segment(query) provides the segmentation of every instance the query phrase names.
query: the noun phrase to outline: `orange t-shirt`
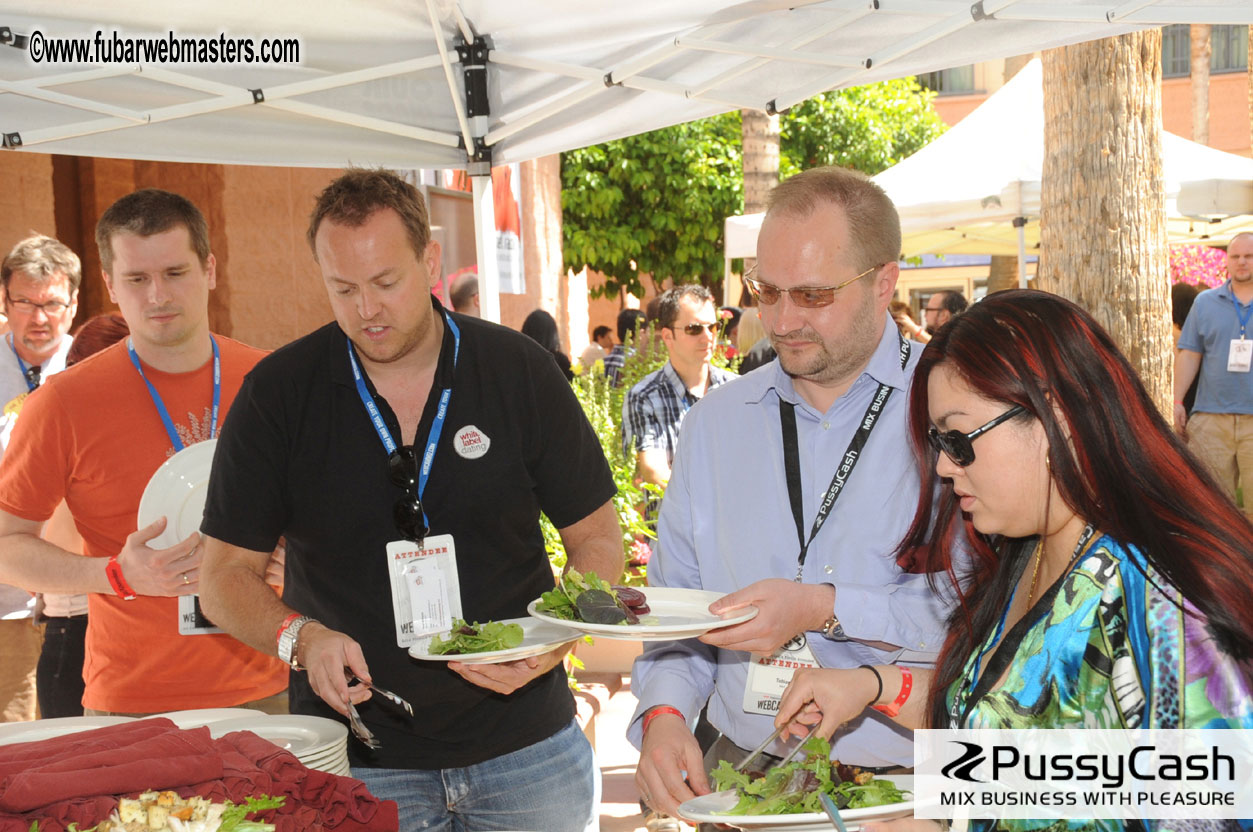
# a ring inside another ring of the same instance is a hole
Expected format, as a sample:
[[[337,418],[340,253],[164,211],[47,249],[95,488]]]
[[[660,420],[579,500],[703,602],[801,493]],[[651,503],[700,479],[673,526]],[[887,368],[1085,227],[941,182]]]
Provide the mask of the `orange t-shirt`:
[[[26,402],[0,469],[0,508],[20,517],[43,522],[65,498],[84,543],[84,554],[95,558],[116,555],[136,528],[139,502],[150,477],[175,451],[142,378],[130,361],[125,340],[48,379]],[[99,710],[142,713],[236,705],[278,693],[287,686],[287,666],[224,634],[183,636],[178,631],[177,598],[142,596],[130,602],[113,595],[90,594],[83,705]],[[160,393],[184,445],[210,438],[213,360],[195,371],[179,374],[164,373],[145,365],[144,373]],[[266,353],[218,335],[221,360],[220,426],[246,374]]]

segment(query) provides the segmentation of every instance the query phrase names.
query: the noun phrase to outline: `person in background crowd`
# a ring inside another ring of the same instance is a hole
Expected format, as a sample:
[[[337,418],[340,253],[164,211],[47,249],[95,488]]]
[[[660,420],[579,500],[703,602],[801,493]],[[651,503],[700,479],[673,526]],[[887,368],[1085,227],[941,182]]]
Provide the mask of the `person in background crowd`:
[[[136,531],[137,509],[150,477],[170,456],[188,445],[216,437],[218,420],[228,411],[243,377],[263,352],[209,332],[208,300],[217,278],[204,215],[184,196],[147,188],[122,197],[104,212],[95,228],[105,286],[129,326],[131,338],[50,379],[25,404],[0,470],[0,579],[37,593],[89,594],[83,705],[89,715],[158,713],[181,709],[237,706],[286,713],[286,667],[225,634],[179,635],[178,596],[198,592],[202,543],[197,532],[161,549],[149,546],[175,519],[163,517]],[[84,540],[84,553],[70,552],[39,538],[40,528],[64,499]]]
[[[1253,233],[1246,232],[1234,236],[1227,247],[1227,283],[1200,293],[1195,299],[1178,340],[1174,370],[1174,420],[1176,429],[1185,435],[1190,447],[1209,467],[1229,496],[1241,491],[1246,514],[1253,517],[1253,375],[1253,263]],[[1190,416],[1187,410],[1186,395],[1195,379],[1198,391]]]
[[[595,770],[591,747],[580,729],[562,663],[570,643],[533,657],[497,664],[415,662],[408,653],[423,628],[420,613],[434,604],[471,622],[525,617],[527,604],[555,585],[540,526],[541,511],[551,519],[566,548],[569,567],[614,582],[623,570],[622,538],[612,498],[617,491],[599,441],[548,351],[506,327],[445,311],[430,289],[440,273],[440,245],[431,239],[426,207],[418,190],[389,171],[357,169],[345,173],[321,192],[310,221],[308,236],[336,320],[274,353],[249,374],[215,453],[202,529],[207,536],[204,610],[218,625],[290,664],[293,711],[340,719],[356,713],[379,747],[350,740],[351,771],[378,797],[398,801],[402,830],[467,828],[583,832],[592,819]],[[281,601],[262,578],[267,554],[283,534],[287,541],[287,580]],[[370,693],[376,682],[414,705],[414,717]],[[436,619],[429,631],[447,631],[447,620]],[[392,596],[398,583],[415,593]]]
[[[1177,361],[1179,354],[1179,343],[1183,327],[1200,290],[1196,286],[1182,283],[1172,285],[1171,301],[1173,341],[1175,347],[1174,354]],[[1184,410],[1186,414],[1191,414],[1194,407],[1199,379],[1195,377],[1183,397]]]
[[[453,310],[458,313],[481,318],[478,275],[474,273],[466,273],[457,277],[449,287],[449,297]]]
[[[951,290],[942,290],[931,295],[924,310],[923,317],[926,333],[932,337],[939,328],[967,309],[968,303],[965,298],[960,292]]]
[[[889,307],[889,312],[904,337],[924,343],[930,341],[930,336],[921,325],[913,320],[909,304],[902,301],[894,300]]]
[[[647,375],[629,390],[623,402],[623,446],[625,454],[637,458],[637,475],[646,482],[664,486],[669,479],[682,420],[688,410],[711,390],[736,377],[733,373],[710,365],[722,323],[714,309],[712,295],[708,289],[697,283],[673,288],[659,296],[657,326],[669,359],[660,369]]]
[[[649,643],[633,668],[632,689],[640,701],[627,735],[641,750],[635,781],[646,803],[673,816],[680,803],[710,789],[706,772],[721,760],[738,762],[771,734],[771,722],[786,681],[797,666],[857,667],[873,656],[877,662],[931,662],[943,638],[944,601],[928,587],[927,576],[905,574],[891,551],[906,531],[922,484],[905,440],[908,384],[921,350],[902,337],[886,311],[899,276],[900,226],[896,210],[882,189],[858,172],[833,167],[809,169],[774,188],[758,239],[756,272],[744,278],[759,300],[763,322],[779,360],[710,393],[687,414],[660,514],[657,546],[649,565],[649,585],[699,588],[727,594],[710,608],[722,614],[752,604],[760,611],[752,620],[712,631],[699,639]],[[885,720],[868,719],[833,745],[834,759],[878,770],[913,765],[912,738]],[[723,735],[703,754],[692,730],[707,700],[709,721]],[[778,764],[782,745],[767,746],[762,766]]]
[[[38,617],[42,619],[44,635],[36,673],[36,688],[41,718],[57,718],[83,715],[82,699],[85,687],[83,676],[87,625],[88,599],[85,594],[66,595],[41,593],[37,597]],[[130,329],[121,315],[110,313],[93,317],[80,327],[66,356],[67,368],[127,337]],[[69,552],[83,552],[83,542],[66,503],[61,501],[44,527],[42,538]]]
[[[629,338],[634,339],[645,318],[644,313],[637,309],[624,309],[619,312],[616,323],[618,342],[604,359],[605,372],[612,386],[617,387],[621,382],[621,372],[628,353],[627,342]],[[633,346],[630,354],[634,354]]]
[[[520,332],[530,338],[550,353],[568,381],[574,379],[569,356],[563,352],[556,322],[550,313],[542,309],[535,309],[525,318]]]
[[[600,325],[593,330],[591,342],[580,356],[580,364],[586,373],[597,361],[602,361],[613,348],[613,339],[611,330],[608,326]]]
[[[45,379],[65,368],[65,357],[73,342],[68,332],[75,314],[82,269],[79,258],[69,248],[51,237],[36,234],[17,243],[0,264],[0,288],[3,292],[5,310],[13,330],[4,337],[6,347],[0,359],[0,400],[4,407],[0,417],[0,455],[4,454],[24,403]],[[36,619],[34,597],[22,588],[0,583],[0,722],[32,721],[37,715],[36,671],[43,633]]]
[[[1127,360],[1092,316],[1068,300],[1038,291],[1014,290],[993,294],[938,333],[923,353],[911,387],[910,435],[922,477],[942,477],[938,503],[920,495],[914,520],[898,551],[907,567],[947,573],[947,583],[959,582],[953,552],[964,544],[975,554],[936,669],[903,674],[897,665],[799,672],[781,700],[776,726],[797,718],[825,737],[874,706],[909,728],[1073,729],[1096,728],[1253,728],[1253,527],[1166,423]],[[973,821],[976,829],[1039,829],[1037,821]],[[1100,829],[1123,829],[1123,823],[1109,820]]]
[[[776,353],[761,321],[758,306],[747,307],[741,319],[737,335],[737,347],[742,357],[738,369],[739,374],[744,375],[774,360]]]

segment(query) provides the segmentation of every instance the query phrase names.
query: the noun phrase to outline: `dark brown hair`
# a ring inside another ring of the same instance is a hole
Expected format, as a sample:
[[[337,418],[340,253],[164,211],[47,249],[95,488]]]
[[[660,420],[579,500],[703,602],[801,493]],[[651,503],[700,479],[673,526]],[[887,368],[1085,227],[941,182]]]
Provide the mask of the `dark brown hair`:
[[[349,170],[325,188],[319,196],[310,218],[307,239],[316,260],[315,240],[320,225],[325,220],[355,228],[361,226],[378,210],[389,208],[397,213],[405,227],[415,254],[419,259],[423,257],[430,239],[429,218],[424,200],[415,187],[390,171],[355,168]]]
[[[207,265],[210,254],[210,245],[207,224],[200,210],[188,199],[178,194],[163,190],[150,188],[136,191],[118,200],[106,210],[97,223],[95,234],[103,271],[111,273],[114,255],[111,239],[117,234],[128,233],[143,237],[153,236],[180,226],[187,228],[192,248],[203,267]]]

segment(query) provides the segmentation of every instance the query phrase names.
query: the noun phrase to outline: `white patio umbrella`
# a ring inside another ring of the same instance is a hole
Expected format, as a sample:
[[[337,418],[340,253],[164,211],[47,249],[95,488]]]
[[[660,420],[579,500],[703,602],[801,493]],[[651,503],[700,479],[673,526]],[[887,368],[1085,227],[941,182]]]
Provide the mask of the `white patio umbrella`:
[[[1037,0],[712,0],[609,2],[602,0],[272,0],[218,0],[212,3],[124,0],[97,5],[67,0],[0,0],[0,133],[6,148],[77,155],[174,161],[336,167],[352,164],[410,168],[466,168],[475,176],[476,228],[488,228],[487,175],[490,165],[528,159],[742,107],[780,111],[822,91],[1071,43],[1166,23],[1248,23],[1253,17],[1249,0]],[[299,63],[176,63],[122,50],[118,61],[101,54],[116,38],[139,49],[167,49],[249,37],[258,51],[268,41],[298,41]],[[480,232],[479,264],[485,315],[497,317],[497,270]],[[83,48],[70,62],[47,62],[53,51]]]

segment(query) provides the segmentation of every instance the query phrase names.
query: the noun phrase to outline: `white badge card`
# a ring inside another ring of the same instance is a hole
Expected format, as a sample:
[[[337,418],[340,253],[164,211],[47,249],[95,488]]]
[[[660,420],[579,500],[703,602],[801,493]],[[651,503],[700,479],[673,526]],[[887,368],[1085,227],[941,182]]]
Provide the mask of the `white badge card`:
[[[1230,343],[1227,370],[1231,372],[1249,372],[1253,363],[1253,340],[1237,339],[1232,339]]]
[[[393,541],[387,544],[386,550],[391,588],[397,646],[407,648],[418,642],[423,636],[449,630],[453,617],[462,617],[462,612],[454,542],[451,534],[426,537],[422,546],[407,540]]]
[[[178,630],[181,635],[190,635],[213,634],[224,632],[205,616],[201,609],[198,595],[184,595],[178,597]]]
[[[797,669],[818,667],[819,663],[808,646],[806,634],[800,634],[773,654],[767,655],[754,654],[751,660],[743,702],[743,710],[748,713],[776,715],[782,695]]]

